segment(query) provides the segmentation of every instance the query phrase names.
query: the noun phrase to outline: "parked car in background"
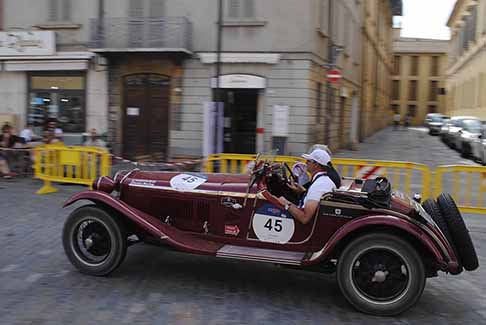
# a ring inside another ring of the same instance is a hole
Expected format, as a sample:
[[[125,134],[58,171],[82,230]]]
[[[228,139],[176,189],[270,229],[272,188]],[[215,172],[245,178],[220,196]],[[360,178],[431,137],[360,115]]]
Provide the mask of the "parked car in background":
[[[447,132],[443,134],[442,140],[450,147],[456,149],[461,149],[458,146],[459,141],[458,139],[460,136],[459,132],[462,128],[461,120],[479,120],[475,117],[469,116],[454,116],[450,118],[452,119],[448,122],[448,125]]]
[[[445,120],[449,120],[449,117],[440,114],[438,115],[434,115],[431,117],[429,123],[428,121],[429,134],[432,135],[436,134],[436,135],[440,134]]]
[[[486,165],[486,125],[484,124],[483,124],[481,129],[481,133],[478,138],[473,141],[471,145],[472,149],[471,155],[481,163],[481,164]]]
[[[483,126],[481,122],[477,119],[465,119],[460,121],[461,128],[462,129],[458,131],[458,135],[456,143],[456,148],[461,152],[461,156],[467,158],[473,154],[472,149],[473,151],[473,143],[479,139]]]
[[[428,127],[429,127],[430,123],[433,122],[434,118],[436,117],[440,117],[443,115],[439,113],[428,113],[425,118],[424,123],[425,126]]]

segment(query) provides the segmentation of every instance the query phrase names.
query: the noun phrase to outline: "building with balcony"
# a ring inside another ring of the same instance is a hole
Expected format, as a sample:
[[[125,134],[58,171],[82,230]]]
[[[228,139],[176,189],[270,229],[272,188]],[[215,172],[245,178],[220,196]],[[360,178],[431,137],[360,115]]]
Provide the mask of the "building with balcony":
[[[400,29],[396,29],[393,50],[392,80],[391,91],[391,111],[400,113],[403,121],[408,114],[411,117],[412,125],[423,125],[426,113],[446,113],[445,82],[445,75],[447,67],[447,62],[448,40],[442,40],[407,38],[400,37]]]
[[[449,115],[467,115],[480,117],[482,119],[486,119],[486,93],[484,90],[486,87],[486,0],[458,0],[449,18],[447,24],[451,31],[451,39],[449,43],[449,59],[447,71],[447,110]]]

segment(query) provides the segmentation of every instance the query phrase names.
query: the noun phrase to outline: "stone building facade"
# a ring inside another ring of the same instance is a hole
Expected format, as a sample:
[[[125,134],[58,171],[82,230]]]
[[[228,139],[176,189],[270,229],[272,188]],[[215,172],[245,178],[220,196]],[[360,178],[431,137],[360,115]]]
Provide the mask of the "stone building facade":
[[[486,119],[486,81],[486,0],[458,0],[455,5],[454,9],[450,16],[447,24],[451,31],[451,39],[449,43],[449,62],[447,72],[447,110],[449,115],[461,115],[476,116],[482,119]]]
[[[360,124],[360,140],[387,126],[390,122],[391,117],[390,108],[390,99],[391,89],[390,84],[391,80],[393,44],[393,16],[400,16],[402,11],[402,1],[372,0],[363,1],[363,16],[364,18],[362,32],[362,94]]]
[[[445,82],[445,75],[447,67],[447,61],[448,41],[444,40],[405,38],[399,36],[401,30],[397,28],[394,44],[392,79],[391,92],[392,100],[390,108],[393,113],[399,112],[403,120],[406,115],[412,116],[412,125],[423,125],[426,113],[446,113]]]

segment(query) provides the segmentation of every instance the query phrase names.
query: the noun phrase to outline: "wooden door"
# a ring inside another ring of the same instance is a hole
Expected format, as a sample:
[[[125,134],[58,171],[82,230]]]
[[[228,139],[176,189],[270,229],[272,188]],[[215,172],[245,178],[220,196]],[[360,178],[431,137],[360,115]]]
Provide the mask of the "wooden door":
[[[123,154],[125,158],[138,160],[143,159],[160,161],[166,158],[168,141],[169,101],[170,80],[168,77],[154,74],[138,74],[125,77],[124,84],[124,112],[123,135]]]

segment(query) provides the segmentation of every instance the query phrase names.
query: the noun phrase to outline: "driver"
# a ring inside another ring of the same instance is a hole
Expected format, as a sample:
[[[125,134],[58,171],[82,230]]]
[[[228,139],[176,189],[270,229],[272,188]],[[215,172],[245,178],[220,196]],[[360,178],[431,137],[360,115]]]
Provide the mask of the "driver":
[[[297,206],[282,196],[278,200],[293,217],[303,224],[307,224],[316,213],[320,200],[323,194],[333,191],[337,187],[328,175],[328,171],[331,169],[330,165],[331,157],[327,152],[321,149],[315,149],[309,154],[303,154],[302,157],[306,159],[307,170],[311,175],[311,181],[308,189],[296,183],[291,179],[290,188],[300,194],[304,193],[304,195],[299,206]]]

